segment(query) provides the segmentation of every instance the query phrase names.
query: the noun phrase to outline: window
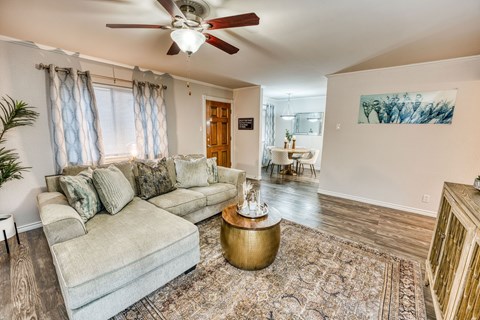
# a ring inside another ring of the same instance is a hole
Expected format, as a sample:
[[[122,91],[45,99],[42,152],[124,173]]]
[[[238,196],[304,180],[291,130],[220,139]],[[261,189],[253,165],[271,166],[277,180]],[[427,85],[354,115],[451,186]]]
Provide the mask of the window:
[[[94,88],[101,127],[103,136],[103,140],[106,158],[115,158],[130,157],[131,152],[135,147],[135,124],[134,111],[133,94],[132,89],[126,88],[94,84]]]

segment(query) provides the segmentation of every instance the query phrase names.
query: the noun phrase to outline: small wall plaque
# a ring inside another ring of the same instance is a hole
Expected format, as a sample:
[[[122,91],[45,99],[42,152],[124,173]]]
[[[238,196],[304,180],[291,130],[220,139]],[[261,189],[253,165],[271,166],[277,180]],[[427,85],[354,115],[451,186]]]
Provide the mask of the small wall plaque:
[[[238,130],[253,130],[254,128],[254,118],[238,118]]]

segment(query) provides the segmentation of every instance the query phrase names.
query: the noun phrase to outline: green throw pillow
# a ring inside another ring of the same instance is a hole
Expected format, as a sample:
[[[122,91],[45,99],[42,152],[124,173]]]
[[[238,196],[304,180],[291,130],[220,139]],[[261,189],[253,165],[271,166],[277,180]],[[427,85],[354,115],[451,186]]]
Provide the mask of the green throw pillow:
[[[134,192],[130,183],[121,171],[113,165],[112,165],[107,168],[98,168],[93,171],[93,182],[97,190],[99,196],[106,210],[111,214],[116,214],[134,198]]]
[[[217,160],[216,162],[217,158],[215,157],[211,158],[208,158],[207,161],[207,167],[208,179],[208,183],[211,184],[218,183],[219,181],[218,175]]]
[[[175,164],[177,180],[177,188],[186,188],[208,186],[208,182],[207,163],[206,158],[201,158],[199,159],[191,159],[189,160],[175,159]]]
[[[86,222],[97,213],[103,209],[103,207],[93,183],[92,176],[93,170],[90,168],[81,172],[75,176],[61,176],[59,179],[60,186],[64,193],[69,203],[79,214],[84,223]]]
[[[153,166],[141,162],[137,162],[137,169],[138,175],[136,178],[137,184],[139,191],[139,197],[143,199],[148,199],[152,197],[156,196],[172,191],[176,189],[172,182],[170,178],[169,173],[167,168],[166,159],[162,159],[159,163]]]

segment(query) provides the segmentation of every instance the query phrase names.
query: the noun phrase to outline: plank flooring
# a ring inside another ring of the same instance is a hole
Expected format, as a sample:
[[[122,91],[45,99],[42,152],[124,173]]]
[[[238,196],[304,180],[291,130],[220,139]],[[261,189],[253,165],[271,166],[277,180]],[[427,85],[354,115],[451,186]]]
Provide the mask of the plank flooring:
[[[427,255],[429,243],[432,236],[435,219],[405,212],[317,194],[318,182],[306,169],[304,174],[299,176],[282,176],[274,173],[272,177],[265,173],[263,181],[251,181],[260,189],[263,200],[278,209],[284,218],[293,221],[356,241],[365,243],[391,253],[418,260],[423,263]],[[23,319],[44,319],[53,320],[68,319],[61,294],[48,245],[41,228],[20,234],[21,245],[17,244],[14,238],[9,239],[12,253],[7,256],[3,241],[0,244],[0,320]],[[431,298],[428,288],[424,288],[428,319],[435,319]]]

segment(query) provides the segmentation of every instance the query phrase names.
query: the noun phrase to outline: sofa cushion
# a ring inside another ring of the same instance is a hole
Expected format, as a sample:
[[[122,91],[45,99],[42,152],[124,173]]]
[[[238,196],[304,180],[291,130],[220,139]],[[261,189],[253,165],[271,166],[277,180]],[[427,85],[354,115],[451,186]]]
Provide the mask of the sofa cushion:
[[[214,205],[233,198],[237,196],[237,191],[235,186],[231,184],[223,183],[217,183],[211,185],[207,187],[195,187],[188,190],[199,192],[206,196],[206,201],[207,205]]]
[[[98,214],[86,223],[88,234],[68,241],[52,245],[52,253],[61,285],[64,290],[65,303],[68,308],[75,309],[99,298],[135,280],[139,277],[172,260],[181,255],[198,247],[199,239],[197,227],[184,219],[171,214],[137,197],[120,212],[113,216],[103,212]]]
[[[211,158],[208,158],[207,161],[207,170],[208,178],[207,182],[210,184],[214,184],[219,182],[218,172],[217,163],[217,158],[215,157]]]
[[[138,196],[143,199],[148,199],[152,197],[160,195],[174,190],[175,187],[170,178],[166,164],[166,159],[162,159],[157,165],[153,166],[140,162],[137,163],[137,167],[138,175],[136,178],[139,191]]]
[[[206,158],[201,158],[199,159],[191,159],[189,160],[175,159],[175,164],[177,184],[175,185],[179,188],[189,188],[199,186],[208,186],[208,178]]]
[[[120,162],[114,163],[112,164],[117,167],[124,175],[131,185],[132,189],[136,192],[136,186],[135,179],[133,171],[134,167],[133,163],[129,161],[124,161]],[[75,165],[71,166],[68,166],[63,169],[62,174],[65,175],[76,175],[82,171],[83,171],[91,167],[95,170],[95,166],[81,165]],[[98,168],[108,168],[111,164],[104,164],[97,167]],[[49,190],[50,191],[58,191],[56,190]]]
[[[206,196],[199,192],[193,191],[189,189],[182,189],[180,188],[168,193],[147,200],[156,206],[179,216],[183,216],[202,208],[206,206]]]
[[[92,176],[93,170],[90,168],[81,172],[75,176],[63,176],[59,179],[61,187],[71,207],[73,207],[79,214],[83,222],[87,221],[95,215],[95,214],[103,209],[102,203],[93,184]]]
[[[115,214],[121,210],[124,206],[132,200],[134,196],[134,192],[129,182],[120,170],[112,164],[107,168],[103,168],[95,169],[93,173],[93,182],[100,198],[107,211],[111,214]]]

